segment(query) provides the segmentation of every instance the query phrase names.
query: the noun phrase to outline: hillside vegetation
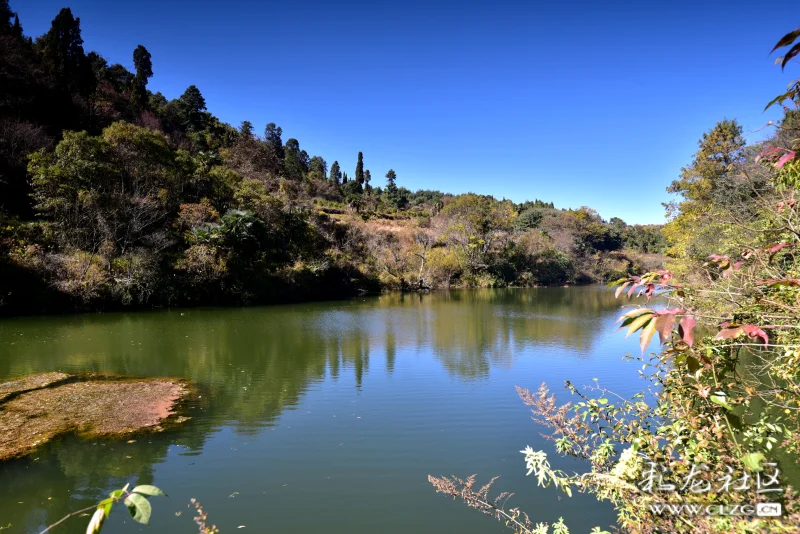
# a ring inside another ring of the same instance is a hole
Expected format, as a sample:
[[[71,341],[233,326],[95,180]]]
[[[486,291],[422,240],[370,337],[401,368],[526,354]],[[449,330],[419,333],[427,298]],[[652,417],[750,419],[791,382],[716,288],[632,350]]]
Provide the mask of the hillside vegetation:
[[[238,304],[338,297],[387,289],[556,285],[602,281],[657,267],[666,243],[655,226],[629,226],[619,219],[605,221],[589,207],[568,211],[539,200],[519,204],[473,193],[454,195],[428,190],[411,191],[399,185],[394,169],[370,173],[362,153],[352,154],[356,169],[350,177],[343,163],[309,155],[296,138],[285,138],[282,128],[270,122],[259,136],[247,120],[236,129],[208,112],[201,90],[191,84],[180,97],[170,100],[147,85],[154,72],[152,55],[141,45],[132,51],[134,71],[84,50],[79,19],[66,7],[57,14],[48,33],[34,39],[25,35],[7,0],[0,0],[0,314],[203,304]]]

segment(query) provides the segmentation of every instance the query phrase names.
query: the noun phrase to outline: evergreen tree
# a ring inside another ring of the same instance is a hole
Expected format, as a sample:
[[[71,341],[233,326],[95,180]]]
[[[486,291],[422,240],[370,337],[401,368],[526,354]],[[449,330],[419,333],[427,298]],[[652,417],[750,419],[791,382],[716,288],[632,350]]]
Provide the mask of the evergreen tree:
[[[335,184],[338,185],[341,183],[342,175],[338,161],[334,161],[330,168],[330,175],[329,180]]]
[[[282,139],[281,140],[282,132],[282,128],[273,123],[268,123],[265,128],[265,133],[264,140],[274,151],[277,157],[282,160],[285,156]]]
[[[342,185],[346,184],[348,181],[348,177],[346,172],[343,173],[342,181]]]
[[[14,14],[14,23],[11,30],[11,35],[21,40],[23,36],[23,31],[20,23],[18,15]]]
[[[314,179],[321,180],[325,180],[327,172],[327,164],[323,158],[319,156],[313,156],[309,161],[308,167],[309,169],[309,175]]]
[[[240,136],[246,139],[250,140],[254,139],[253,128],[253,124],[249,121],[246,120],[241,123],[239,131]]]
[[[132,98],[134,105],[141,109],[145,107],[147,103],[147,92],[146,88],[148,81],[153,75],[151,55],[147,49],[139,44],[133,53],[133,57],[136,73],[134,78]]]
[[[95,82],[94,77],[84,52],[80,26],[80,18],[75,18],[69,8],[63,8],[52,22],[50,30],[36,41],[41,54],[42,65],[56,87],[63,92],[74,92],[85,96],[94,89]]]
[[[13,16],[15,20],[14,26],[19,24],[18,19],[15,14],[10,8],[8,0],[0,0],[0,35],[6,35],[12,33],[12,25],[10,20]]]
[[[206,120],[206,103],[199,89],[194,85],[190,85],[177,101],[179,116],[183,127],[188,131],[199,131],[204,129]]]
[[[395,207],[399,207],[401,202],[400,193],[399,189],[396,185],[396,174],[394,170],[391,169],[386,173],[387,183],[385,190],[386,199],[389,204]]]
[[[364,187],[365,191],[369,194],[371,191],[371,186],[369,185],[371,180],[371,175],[369,170],[367,168],[364,173]]]
[[[355,174],[355,180],[359,185],[363,185],[364,182],[363,153],[359,151],[358,155],[357,164]]]
[[[295,180],[302,180],[307,174],[309,170],[309,160],[307,152],[300,149],[299,141],[291,137],[286,143],[284,150],[285,157],[284,164],[284,172],[287,178]]]

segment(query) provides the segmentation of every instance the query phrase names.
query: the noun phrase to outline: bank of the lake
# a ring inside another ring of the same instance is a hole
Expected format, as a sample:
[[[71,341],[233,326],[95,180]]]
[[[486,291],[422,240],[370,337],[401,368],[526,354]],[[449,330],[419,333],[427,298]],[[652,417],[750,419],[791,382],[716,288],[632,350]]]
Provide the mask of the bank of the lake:
[[[621,361],[626,351],[636,351],[637,343],[614,332],[621,303],[603,286],[560,288],[451,291],[426,294],[391,294],[350,300],[263,307],[215,309],[179,309],[150,312],[16,318],[0,320],[0,378],[52,371],[71,373],[98,372],[150,377],[180,377],[196,383],[199,389],[186,411],[193,418],[179,428],[139,437],[132,442],[65,438],[53,441],[32,457],[0,464],[0,519],[10,532],[33,533],[69,512],[87,506],[126,482],[159,485],[171,498],[154,501],[154,531],[196,532],[187,503],[197,497],[223,532],[233,532],[242,524],[250,530],[284,532],[503,532],[503,526],[435,494],[425,478],[429,474],[501,476],[496,488],[516,492],[513,502],[532,513],[536,520],[553,522],[563,515],[575,533],[614,523],[613,509],[584,494],[568,500],[526,478],[520,449],[527,445],[551,451],[513,390],[515,385],[535,388],[545,380],[559,393],[564,380],[589,384],[593,378],[627,396],[641,388],[636,364]],[[139,531],[122,509],[109,518],[115,532]],[[77,520],[61,532],[79,532],[86,525]],[[569,460],[553,457],[555,467],[577,467]]]

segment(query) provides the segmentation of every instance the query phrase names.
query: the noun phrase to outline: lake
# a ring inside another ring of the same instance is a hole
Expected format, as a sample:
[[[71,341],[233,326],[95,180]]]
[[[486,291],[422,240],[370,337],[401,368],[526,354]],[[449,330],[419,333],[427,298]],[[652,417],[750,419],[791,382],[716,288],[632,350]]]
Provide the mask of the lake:
[[[521,451],[526,445],[547,450],[554,468],[582,469],[576,461],[557,457],[515,392],[514,385],[535,389],[544,381],[566,401],[565,379],[582,386],[597,377],[602,385],[628,396],[646,386],[636,375],[640,365],[622,360],[626,352],[638,353],[638,339],[614,331],[623,304],[606,287],[589,287],[459,291],[424,294],[391,294],[345,301],[230,309],[178,309],[150,312],[20,318],[0,321],[0,379],[46,371],[101,372],[150,377],[182,377],[194,381],[200,390],[190,401],[187,424],[161,433],[135,436],[135,441],[88,441],[73,437],[54,441],[27,458],[0,464],[0,528],[9,533],[35,533],[72,511],[91,505],[126,483],[159,485],[170,497],[152,498],[153,515],[149,529],[132,521],[123,506],[113,511],[104,532],[197,532],[188,500],[196,497],[222,532],[340,533],[363,532],[400,533],[506,533],[502,524],[434,491],[426,475],[479,475],[479,483],[499,475],[495,490],[516,493],[509,503],[529,512],[534,521],[555,522],[562,515],[573,533],[614,524],[614,509],[585,494],[570,498],[527,477]],[[84,532],[89,517],[68,520],[52,532]]]

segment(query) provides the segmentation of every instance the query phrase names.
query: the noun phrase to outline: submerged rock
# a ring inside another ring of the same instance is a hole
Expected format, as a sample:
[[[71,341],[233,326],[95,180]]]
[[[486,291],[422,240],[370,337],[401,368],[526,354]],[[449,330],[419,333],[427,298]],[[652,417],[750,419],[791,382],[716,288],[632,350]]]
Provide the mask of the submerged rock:
[[[46,373],[0,382],[0,461],[26,455],[37,447],[59,435],[74,433],[88,437],[121,436],[144,430],[159,430],[161,423],[173,415],[176,402],[188,393],[188,383],[174,379],[133,379],[110,376],[77,376],[60,373]]]

